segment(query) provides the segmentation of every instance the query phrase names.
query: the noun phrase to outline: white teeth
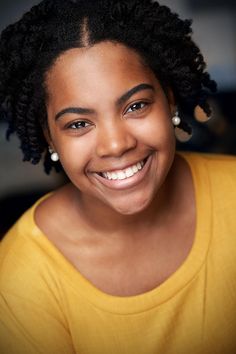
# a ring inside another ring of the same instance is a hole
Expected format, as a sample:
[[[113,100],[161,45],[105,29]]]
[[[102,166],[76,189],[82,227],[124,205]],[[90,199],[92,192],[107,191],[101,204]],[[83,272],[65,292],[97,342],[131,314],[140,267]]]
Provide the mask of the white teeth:
[[[112,179],[111,173],[107,172],[107,175],[108,179]]]
[[[127,168],[125,171],[126,177],[130,177],[134,175],[134,173],[131,167]]]
[[[132,176],[138,172],[142,169],[144,165],[144,161],[142,161],[122,171],[112,172],[103,172],[102,175],[105,178],[111,180],[122,180],[126,178],[128,178]]]
[[[112,174],[111,172],[111,179],[115,180],[118,179],[118,178],[117,174],[113,172]]]
[[[140,171],[142,168],[142,166],[140,162],[139,163],[138,161],[137,166]]]
[[[121,171],[117,172],[117,179],[122,180],[126,178],[126,176],[125,172]]]

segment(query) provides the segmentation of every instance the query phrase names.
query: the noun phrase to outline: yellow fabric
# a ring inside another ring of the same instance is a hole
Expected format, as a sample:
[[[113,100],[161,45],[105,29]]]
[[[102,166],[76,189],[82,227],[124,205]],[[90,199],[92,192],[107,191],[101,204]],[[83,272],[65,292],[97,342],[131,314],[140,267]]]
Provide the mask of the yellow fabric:
[[[188,257],[179,269],[166,281],[155,289],[137,296],[119,297],[108,295],[99,290],[83,277],[48,240],[35,224],[34,219],[35,206],[25,213],[5,237],[0,247],[0,354],[29,354],[33,353],[52,354],[69,354],[73,353],[90,354],[205,354],[231,354],[236,353],[236,177],[236,161],[234,157],[191,154],[183,154],[190,166],[194,180],[197,208],[197,225],[194,244]]]

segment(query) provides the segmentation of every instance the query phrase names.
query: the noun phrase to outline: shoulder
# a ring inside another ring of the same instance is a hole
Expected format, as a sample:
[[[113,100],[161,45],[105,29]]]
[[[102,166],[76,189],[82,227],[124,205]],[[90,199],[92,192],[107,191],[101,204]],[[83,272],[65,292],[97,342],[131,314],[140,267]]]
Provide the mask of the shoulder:
[[[236,268],[235,263],[236,235],[236,220],[235,216],[236,204],[236,157],[228,155],[214,154],[190,153],[184,153],[183,156],[191,166],[193,172],[198,218],[198,230],[200,230],[200,225],[202,235],[207,232],[211,236],[208,258],[213,266],[214,271],[219,270],[227,279],[232,280],[235,275]],[[222,267],[220,270],[220,265],[224,266],[227,271],[226,273],[222,273]]]
[[[193,170],[200,172],[205,170],[211,178],[216,177],[214,178],[218,179],[224,176],[224,180],[228,178],[232,179],[236,178],[236,156],[230,155],[216,154],[204,153],[182,152],[180,153],[189,164]]]
[[[212,208],[223,215],[227,213],[231,215],[231,211],[235,210],[236,206],[236,157],[234,156],[217,154],[191,153],[181,153],[181,154],[187,162],[191,169],[196,193],[198,194],[205,200],[211,199],[212,203]],[[232,217],[235,219],[233,214]]]
[[[222,154],[208,153],[188,152],[179,152],[180,155],[184,157],[187,161],[191,161],[195,163],[196,164],[202,163],[209,164],[209,166],[216,166],[220,164],[226,164],[234,166],[236,166],[236,156],[232,155]]]
[[[57,278],[59,269],[63,272],[64,268],[63,259],[60,252],[50,235],[50,230],[53,229],[53,233],[60,239],[60,233],[65,232],[65,228],[62,226],[67,213],[69,213],[68,206],[71,195],[67,186],[65,186],[54,192],[48,194],[41,198],[29,209],[24,213],[6,234],[0,244],[0,288],[8,288],[18,292],[23,292],[33,284],[37,288],[40,282],[46,282],[53,280],[49,277]],[[45,231],[49,230],[49,236]]]
[[[38,204],[44,199],[48,198],[49,194],[38,200],[30,209],[25,212],[6,234],[0,244],[0,287],[1,291],[5,291],[13,293],[22,294],[28,293],[38,286],[40,281],[44,278],[45,281],[48,276],[48,270],[51,266],[50,261],[50,248],[46,240],[41,231],[37,226],[34,220],[34,211]]]
[[[75,233],[78,238],[78,229],[80,229],[81,221],[80,213],[78,211],[77,207],[80,203],[80,191],[76,189],[72,184],[68,184],[55,192],[36,206],[35,210],[34,215],[35,222],[43,233],[51,243],[59,249],[63,254],[63,249],[65,245],[72,235]]]
[[[9,231],[0,243],[0,342],[0,346],[5,352],[14,353],[37,353],[41,352],[60,353],[72,353],[70,337],[69,339],[64,316],[61,307],[61,297],[62,299],[61,283],[65,281],[60,270],[61,263],[60,258],[56,251],[44,236],[34,221],[34,211],[36,207],[42,200],[41,199],[27,211],[23,215]],[[42,344],[42,337],[44,340]]]
[[[188,153],[183,155],[191,166],[193,173],[197,201],[201,206],[201,210],[199,212],[203,219],[210,218],[212,225],[212,229],[218,235],[217,240],[228,240],[227,245],[232,244],[232,249],[235,248],[236,237],[236,220],[235,216],[236,204],[236,157],[234,156],[217,154],[208,154]]]
[[[70,208],[71,192],[71,188],[69,184],[62,187],[45,197],[40,199],[36,204],[34,210],[34,218],[37,225],[43,229],[49,225],[50,225],[52,220],[54,223],[55,228],[55,220],[57,220],[57,223],[61,222],[68,209]]]
[[[219,168],[226,167],[226,168],[236,172],[236,156],[231,155],[217,154],[196,154],[199,158],[203,160],[208,167],[209,168],[219,170]],[[226,171],[223,172],[227,172],[227,169]]]

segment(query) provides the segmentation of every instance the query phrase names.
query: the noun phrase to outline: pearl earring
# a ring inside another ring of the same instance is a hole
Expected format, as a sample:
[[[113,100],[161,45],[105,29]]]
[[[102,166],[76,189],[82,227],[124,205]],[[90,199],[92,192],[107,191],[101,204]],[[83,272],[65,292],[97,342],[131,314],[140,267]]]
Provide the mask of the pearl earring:
[[[51,159],[53,162],[57,162],[59,159],[58,153],[55,152],[51,154]]]
[[[181,123],[181,119],[180,119],[178,111],[176,111],[175,116],[172,117],[172,122],[175,127],[179,125]]]
[[[52,148],[50,146],[49,149],[48,148],[50,154],[52,155],[50,157],[53,162],[55,162],[59,161],[59,156],[57,152],[54,152]]]

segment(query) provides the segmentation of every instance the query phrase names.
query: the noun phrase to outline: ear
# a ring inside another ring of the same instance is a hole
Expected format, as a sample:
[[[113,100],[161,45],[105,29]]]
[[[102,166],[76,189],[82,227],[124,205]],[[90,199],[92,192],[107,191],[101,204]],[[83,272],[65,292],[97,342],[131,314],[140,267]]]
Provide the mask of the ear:
[[[171,114],[174,115],[176,113],[177,107],[176,101],[173,91],[170,87],[167,87],[166,93],[168,102],[170,107]]]

